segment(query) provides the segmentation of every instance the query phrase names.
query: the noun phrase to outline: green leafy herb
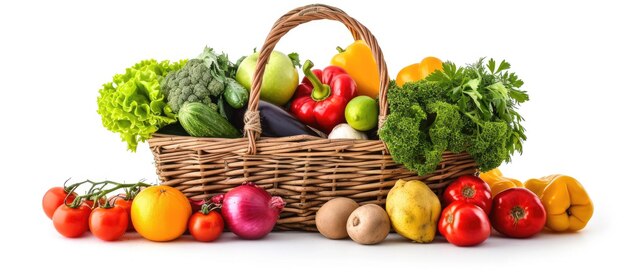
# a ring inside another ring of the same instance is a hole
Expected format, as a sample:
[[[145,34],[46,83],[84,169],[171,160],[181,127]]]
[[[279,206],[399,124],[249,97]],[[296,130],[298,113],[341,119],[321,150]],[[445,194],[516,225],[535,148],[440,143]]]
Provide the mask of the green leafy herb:
[[[420,82],[407,83],[401,88],[392,81],[388,94],[390,113],[380,132],[381,139],[385,141],[395,161],[403,164],[409,169],[421,175],[433,172],[442,158],[442,154],[446,150],[457,153],[465,151],[471,154],[478,164],[480,169],[484,171],[497,167],[504,161],[508,162],[515,151],[522,153],[522,142],[526,139],[525,130],[521,123],[524,119],[517,111],[518,106],[529,99],[527,93],[519,88],[524,84],[515,73],[509,72],[510,64],[504,61],[497,64],[492,58],[485,64],[483,58],[474,64],[459,68],[451,62],[444,63],[442,70],[436,71]]]

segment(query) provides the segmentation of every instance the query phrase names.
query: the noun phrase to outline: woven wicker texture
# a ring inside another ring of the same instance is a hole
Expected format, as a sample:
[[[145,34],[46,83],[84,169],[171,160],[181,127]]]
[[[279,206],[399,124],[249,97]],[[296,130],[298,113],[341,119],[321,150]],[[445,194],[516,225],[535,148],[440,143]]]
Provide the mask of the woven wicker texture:
[[[245,138],[231,139],[201,138],[155,134],[149,141],[155,160],[158,174],[164,184],[178,188],[189,197],[197,199],[207,198],[219,193],[223,193],[247,181],[252,181],[265,188],[273,195],[280,195],[287,204],[276,227],[280,230],[300,230],[315,231],[315,214],[324,202],[336,197],[346,197],[354,199],[360,204],[372,203],[384,205],[387,193],[398,179],[410,180],[415,179],[423,181],[437,193],[458,176],[476,173],[476,164],[467,153],[456,154],[445,153],[437,171],[426,176],[418,176],[393,161],[381,140],[331,140],[309,136],[295,136],[279,138],[259,137],[262,131],[257,110],[263,73],[270,54],[281,37],[294,27],[313,20],[329,19],[341,22],[349,29],[355,39],[363,39],[371,48],[380,72],[380,126],[387,114],[386,93],[389,79],[384,58],[375,38],[368,29],[339,9],[324,5],[311,5],[292,10],[280,18],[273,26],[261,50],[252,86],[248,112],[245,116]]]

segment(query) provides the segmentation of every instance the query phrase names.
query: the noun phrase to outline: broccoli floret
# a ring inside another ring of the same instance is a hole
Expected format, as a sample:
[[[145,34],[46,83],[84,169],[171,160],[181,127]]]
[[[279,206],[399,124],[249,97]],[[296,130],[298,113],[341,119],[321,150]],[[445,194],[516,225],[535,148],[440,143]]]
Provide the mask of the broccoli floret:
[[[172,109],[176,114],[185,103],[194,102],[201,102],[212,107],[217,107],[215,98],[221,96],[225,89],[226,73],[228,73],[228,68],[232,65],[225,54],[218,55],[210,48],[205,48],[204,52],[197,58],[189,60],[183,68],[177,71],[170,72],[164,79],[161,85],[163,93],[166,95],[168,103]]]

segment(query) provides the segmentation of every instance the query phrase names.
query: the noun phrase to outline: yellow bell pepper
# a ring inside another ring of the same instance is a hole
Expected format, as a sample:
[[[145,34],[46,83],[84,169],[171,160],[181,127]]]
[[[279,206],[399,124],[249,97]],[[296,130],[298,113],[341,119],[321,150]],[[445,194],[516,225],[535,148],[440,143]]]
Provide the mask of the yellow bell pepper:
[[[379,92],[380,79],[377,65],[370,48],[363,40],[357,40],[346,48],[345,50],[337,46],[338,53],[331,60],[331,65],[343,68],[357,84],[357,95],[365,95],[377,99]]]
[[[593,204],[583,186],[575,179],[569,176],[557,174],[544,177],[537,179],[531,179],[525,182],[525,187],[535,193],[540,199],[545,208],[548,215],[547,218],[546,227],[557,232],[569,231],[571,232],[580,230],[584,228],[592,216],[594,208]]]
[[[524,187],[521,181],[512,178],[504,177],[500,170],[497,168],[489,171],[485,173],[479,173],[479,177],[489,185],[492,193],[492,197],[505,190],[510,188],[519,187]]]
[[[425,78],[429,75],[436,70],[441,70],[443,65],[442,61],[435,57],[426,57],[419,63],[412,64],[403,68],[398,74],[396,78],[396,84],[401,87],[408,82],[413,82],[421,80]]]

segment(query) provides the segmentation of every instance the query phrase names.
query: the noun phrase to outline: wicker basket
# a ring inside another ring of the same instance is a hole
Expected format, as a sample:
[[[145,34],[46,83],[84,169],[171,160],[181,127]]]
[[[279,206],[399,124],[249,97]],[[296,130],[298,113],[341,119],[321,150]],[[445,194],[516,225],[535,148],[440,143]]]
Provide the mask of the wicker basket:
[[[306,22],[323,19],[335,20],[344,24],[351,32],[355,40],[362,39],[370,46],[377,62],[380,75],[380,109],[379,126],[383,123],[388,111],[386,97],[389,79],[383,55],[375,38],[368,29],[339,9],[324,5],[311,5],[295,9],[282,16],[273,26],[260,52],[259,60],[252,86],[248,111],[245,118],[245,137],[236,139],[201,138],[156,134],[148,141],[154,154],[158,174],[164,184],[175,187],[191,198],[201,199],[225,192],[247,181],[252,181],[268,190],[271,194],[283,197],[287,204],[276,227],[280,230],[300,230],[315,231],[315,213],[324,202],[336,197],[347,197],[356,200],[359,204],[374,203],[384,206],[387,193],[398,179],[416,179],[424,182],[437,193],[457,176],[476,173],[476,164],[468,154],[444,153],[442,161],[435,172],[426,176],[418,176],[393,161],[381,140],[332,140],[309,136],[295,136],[279,138],[269,138],[259,137],[261,132],[258,108],[261,82],[267,60],[280,38],[293,28]]]

